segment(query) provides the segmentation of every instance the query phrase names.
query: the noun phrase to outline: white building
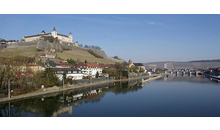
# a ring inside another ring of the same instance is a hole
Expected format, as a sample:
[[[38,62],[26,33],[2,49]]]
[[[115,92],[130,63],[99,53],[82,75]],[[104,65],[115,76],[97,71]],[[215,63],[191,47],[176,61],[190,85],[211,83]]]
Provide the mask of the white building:
[[[78,69],[82,71],[80,72],[82,72],[84,76],[88,76],[90,74],[88,73],[89,71],[88,67],[86,63],[81,63],[83,62],[79,63],[75,63],[75,66],[74,64],[73,68],[77,68]]]
[[[41,34],[34,35],[28,36],[23,36],[22,39],[23,42],[30,42],[37,41],[43,36],[53,36],[55,38],[59,38],[57,39],[63,42],[73,43],[73,38],[72,33],[69,33],[69,35],[58,34],[55,28],[55,26],[51,33],[45,33],[44,29],[41,33]]]
[[[83,78],[83,75],[79,69],[73,68],[52,68],[56,75],[59,79],[60,80],[64,79],[63,78],[64,73],[66,76],[66,78],[69,78],[73,80],[79,80]]]
[[[90,76],[94,78],[96,77],[97,71],[99,73],[99,77],[102,73],[102,69],[98,64],[92,63],[76,63],[73,67],[78,69],[81,70],[85,77],[86,76]]]
[[[88,68],[88,75],[93,77],[94,79],[98,71],[99,75],[99,77],[102,73],[102,69],[98,64],[92,63],[86,63]]]

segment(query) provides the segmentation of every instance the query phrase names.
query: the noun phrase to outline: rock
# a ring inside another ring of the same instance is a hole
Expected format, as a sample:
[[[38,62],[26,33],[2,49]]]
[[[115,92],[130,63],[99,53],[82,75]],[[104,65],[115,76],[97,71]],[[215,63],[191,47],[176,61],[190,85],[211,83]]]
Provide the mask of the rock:
[[[58,52],[62,52],[63,50],[62,46],[58,43],[59,44],[54,44],[47,41],[41,40],[40,39],[37,43],[36,48],[38,50],[45,50],[54,49]]]

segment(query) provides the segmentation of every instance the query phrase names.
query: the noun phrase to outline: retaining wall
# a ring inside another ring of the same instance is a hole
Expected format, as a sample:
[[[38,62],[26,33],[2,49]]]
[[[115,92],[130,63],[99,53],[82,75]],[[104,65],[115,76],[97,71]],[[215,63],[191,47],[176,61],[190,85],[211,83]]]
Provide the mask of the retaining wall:
[[[94,78],[89,79],[75,80],[75,83],[72,85],[68,85],[72,87],[75,86],[90,85],[102,83],[107,82],[114,81],[114,78],[112,77],[108,77],[110,78],[102,78],[92,79]]]
[[[129,71],[128,78],[129,79],[136,78],[145,76],[149,76],[149,74],[147,73],[136,73],[132,72],[130,73]]]

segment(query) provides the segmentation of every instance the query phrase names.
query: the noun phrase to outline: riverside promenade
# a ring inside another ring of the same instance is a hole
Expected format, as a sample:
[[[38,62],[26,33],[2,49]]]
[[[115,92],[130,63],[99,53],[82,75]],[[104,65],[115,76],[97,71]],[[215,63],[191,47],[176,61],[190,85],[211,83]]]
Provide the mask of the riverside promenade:
[[[10,98],[7,97],[3,98],[0,99],[0,103],[3,102],[8,102],[10,101],[23,99],[33,97],[37,97],[37,96],[49,94],[54,93],[70,90],[79,89],[81,88],[94,86],[113,82],[127,81],[140,79],[147,78],[151,78],[143,81],[146,82],[148,82],[162,77],[163,74],[155,74],[155,75],[139,77],[138,78],[126,79],[116,80],[104,82],[94,84],[82,85],[72,87],[70,86],[65,85],[63,89],[63,86],[58,87],[54,87],[42,89],[38,90],[34,92],[29,93],[16,96],[14,96]]]

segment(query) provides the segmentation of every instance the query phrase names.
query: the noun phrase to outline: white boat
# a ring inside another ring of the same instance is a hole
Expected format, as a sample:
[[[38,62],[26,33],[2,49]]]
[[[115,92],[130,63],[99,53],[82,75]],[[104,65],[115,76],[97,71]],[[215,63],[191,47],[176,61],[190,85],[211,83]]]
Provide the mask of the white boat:
[[[209,77],[220,80],[220,71],[216,72],[218,73],[215,72],[209,75],[211,76]]]
[[[214,75],[210,75],[210,77],[216,79],[220,80],[220,75],[216,76]]]

